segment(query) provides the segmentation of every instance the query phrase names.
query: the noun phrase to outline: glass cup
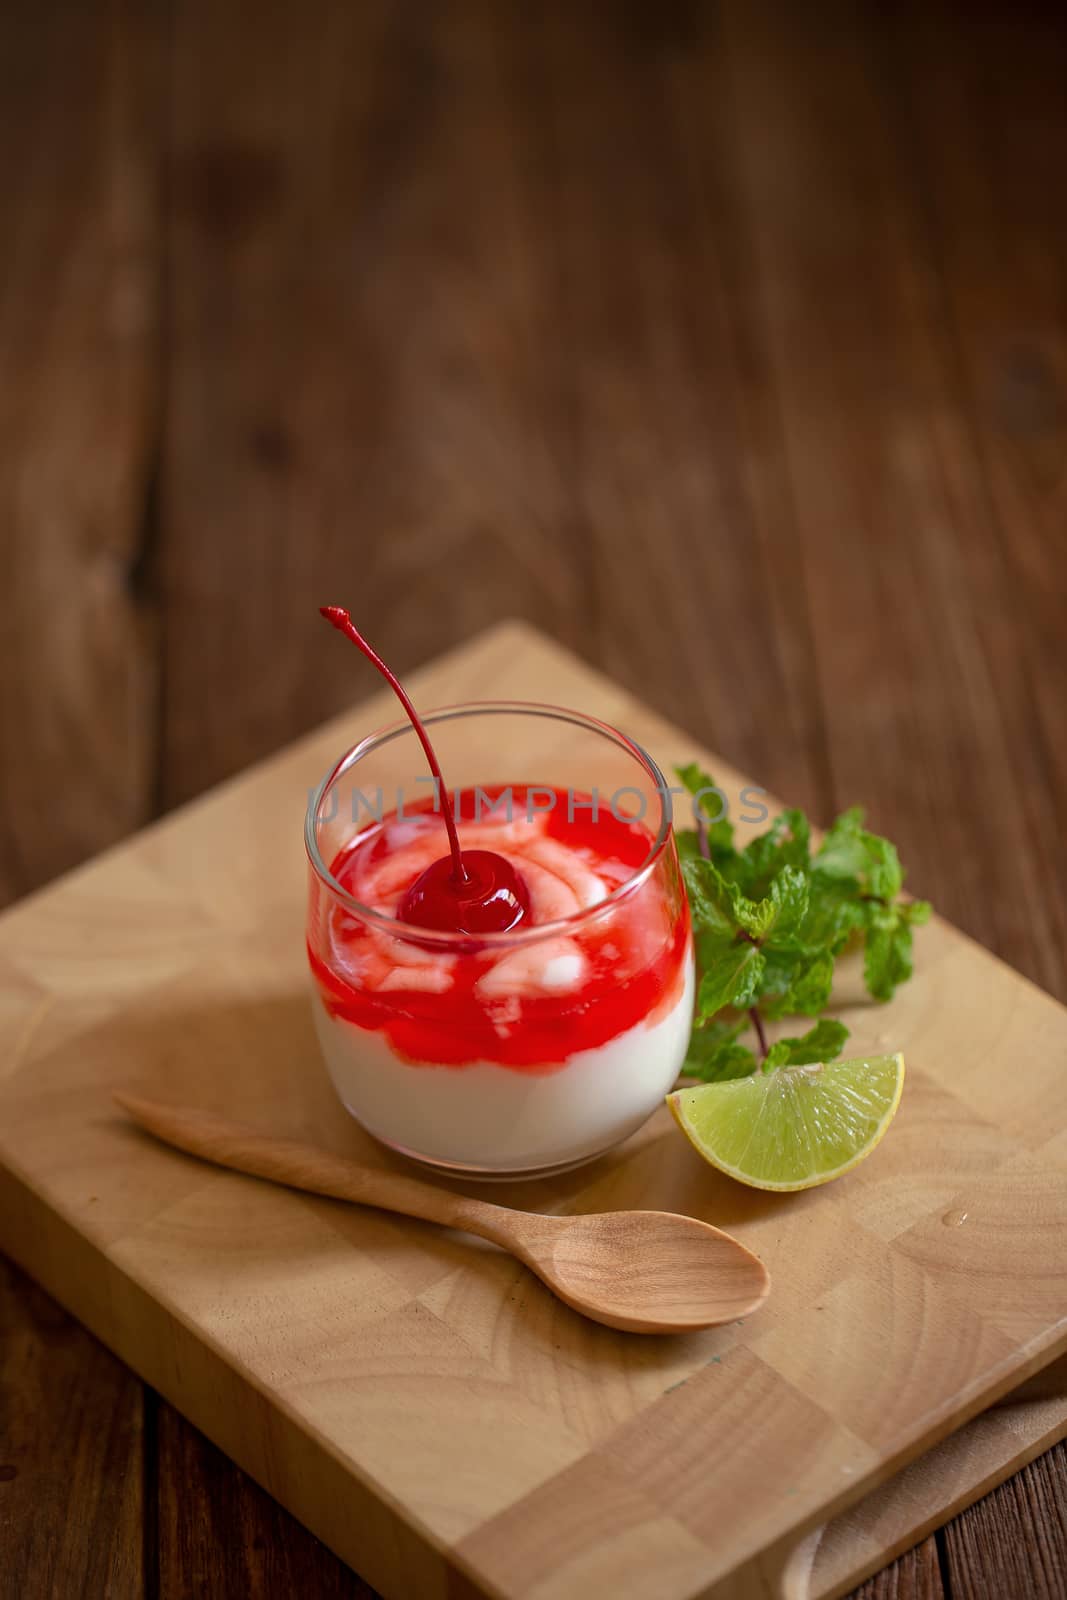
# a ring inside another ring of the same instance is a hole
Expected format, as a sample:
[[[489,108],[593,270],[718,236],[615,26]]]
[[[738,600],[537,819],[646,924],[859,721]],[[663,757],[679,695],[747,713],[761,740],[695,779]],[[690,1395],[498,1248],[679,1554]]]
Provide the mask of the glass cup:
[[[343,1104],[369,1133],[395,1151],[450,1173],[486,1178],[546,1175],[590,1160],[637,1130],[672,1087],[686,1053],[693,1005],[693,956],[688,911],[672,829],[671,793],[655,762],[622,732],[578,712],[524,702],[474,702],[430,712],[423,718],[452,791],[463,849],[486,848],[509,857],[529,887],[538,921],[482,936],[417,928],[395,916],[401,894],[420,868],[449,851],[443,818],[416,734],[406,721],[368,735],[344,755],[320,785],[308,809],[305,832],[309,866],[307,938],[316,1026],[328,1070]]]

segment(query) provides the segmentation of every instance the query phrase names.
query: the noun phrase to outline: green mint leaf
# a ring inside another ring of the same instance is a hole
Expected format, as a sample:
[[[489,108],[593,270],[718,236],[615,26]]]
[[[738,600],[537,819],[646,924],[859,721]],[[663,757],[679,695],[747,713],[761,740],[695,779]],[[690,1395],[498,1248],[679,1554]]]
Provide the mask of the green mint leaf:
[[[806,874],[810,867],[810,826],[802,811],[791,809],[780,814],[765,833],[753,839],[745,849],[737,854],[730,866],[730,875],[749,897],[759,899],[768,893],[772,880],[785,867],[792,867]]]
[[[768,896],[775,909],[773,920],[769,930],[776,939],[797,933],[804,922],[808,912],[810,891],[808,878],[802,870],[796,866],[784,865],[770,883]]]
[[[690,794],[694,796],[703,796],[703,791],[715,791],[721,794],[713,778],[694,761],[682,766],[675,766],[674,771]],[[713,815],[705,805],[704,809],[709,821],[717,820],[717,814],[723,809],[720,803]],[[709,794],[707,798],[714,798],[717,796]]]
[[[777,1041],[768,1054],[768,1062],[773,1051],[783,1052],[774,1064],[797,1065],[828,1062],[839,1055],[849,1035],[849,1031],[843,1023],[834,1019],[822,1018],[807,1033],[799,1037],[784,1038]]]
[[[712,859],[733,855],[733,826],[728,819],[728,800],[713,778],[693,762],[674,769],[683,784],[700,806],[703,815],[707,820],[707,833]],[[698,837],[694,831],[694,841]]]
[[[747,953],[748,959],[740,970],[731,998],[731,1004],[740,1009],[747,1009],[753,1005],[760,991],[764,975],[765,959],[762,953],[753,945],[747,944],[740,947]]]
[[[689,896],[694,925],[699,932],[716,932],[733,935],[741,931],[756,939],[762,937],[773,923],[777,912],[774,902],[769,898],[756,902],[751,901],[735,884],[727,880],[714,863],[700,856],[683,862],[683,872]]]
[[[840,1054],[849,1032],[845,1025],[833,1019],[823,1018],[803,1036],[782,1038],[772,1044],[762,1064],[762,1070],[769,1071],[781,1066],[828,1062]]]
[[[867,832],[864,836],[867,850],[866,881],[868,893],[885,901],[893,900],[900,891],[903,883],[903,873],[896,848],[889,840]]]
[[[707,1021],[698,1015],[692,1032],[682,1073],[706,1081],[722,1081],[728,1078],[747,1076],[755,1067],[754,1052],[735,1042],[750,1024],[746,1016],[729,1020],[722,1018]]]
[[[852,932],[866,925],[868,918],[868,904],[850,897],[847,892],[843,892],[841,880],[826,880],[813,873],[809,880],[809,900],[808,911],[797,932],[796,941],[811,950],[821,948],[830,950],[835,956],[840,954]]]
[[[913,976],[911,924],[898,916],[895,908],[890,908],[867,932],[864,957],[864,978],[869,993],[877,1000],[885,1002],[892,998],[897,986]]]
[[[701,834],[689,828],[675,834],[690,903],[701,982],[692,1048],[694,1063],[718,1077],[751,1071],[752,1053],[737,1041],[748,1021],[725,1023],[715,1014],[728,1006],[744,1012],[758,1004],[769,1019],[792,1015],[818,1017],[829,1003],[836,959],[852,941],[863,944],[865,981],[873,998],[886,1001],[912,972],[912,929],[930,918],[928,902],[899,900],[904,875],[894,844],[865,828],[862,808],[852,808],[838,816],[813,855],[808,819],[798,810],[786,811],[742,850],[735,848],[733,830],[724,814],[725,802],[713,779],[694,762],[675,770],[705,818],[706,855],[701,853]],[[766,1057],[769,1066],[834,1059],[847,1035],[844,1025],[826,1018],[801,1037],[778,1041]]]
[[[766,1072],[789,1062],[789,1040],[780,1040],[771,1045],[762,1063],[762,1070]]]
[[[734,1042],[749,1025],[748,1019],[742,1016],[728,1019],[721,1017],[710,1020],[698,1020],[694,1028],[693,1039],[699,1037],[702,1042],[698,1054],[705,1053],[723,1044]]]
[[[683,875],[687,891],[694,930],[699,934],[710,933],[733,939],[738,930],[731,899],[720,873],[711,862],[698,855],[684,860],[682,864]]]
[[[764,971],[759,1000],[772,1002],[783,998],[790,988],[796,975],[804,964],[811,960],[813,952],[791,940],[786,948],[772,940],[763,948],[764,962]]]
[[[704,1029],[694,1030],[682,1070],[683,1074],[708,1082],[725,1081],[729,1079],[747,1076],[755,1069],[756,1059],[753,1051],[736,1042],[736,1037],[747,1026],[747,1019],[742,1018],[739,1022],[730,1025],[720,1024]]]
[[[826,833],[814,859],[814,869],[827,877],[860,879],[866,860],[866,852],[862,841],[864,814],[862,807],[854,807],[838,816]]]
[[[707,930],[696,933],[694,941],[695,945],[698,969],[702,973],[712,966],[722,953],[733,948],[737,941],[736,936],[733,932],[724,933],[716,930]]]
[[[753,1050],[738,1044],[723,1047],[705,1069],[702,1075],[705,1081],[726,1081],[749,1076],[756,1069],[756,1057]],[[709,1075],[713,1070],[714,1078]]]
[[[834,968],[834,955],[828,951],[820,951],[811,956],[803,955],[798,959],[790,975],[788,986],[783,993],[772,999],[767,1007],[768,1015],[774,1018],[790,1015],[818,1016],[829,1004]]]
[[[755,946],[745,941],[724,946],[704,965],[697,993],[697,1006],[702,1017],[711,1017],[725,1005],[732,1004],[742,1008],[752,1003],[749,996],[754,993],[762,975],[762,956]]]
[[[766,935],[774,923],[778,910],[770,897],[755,901],[749,899],[734,885],[727,883],[726,887],[729,894],[729,901],[734,918],[740,928],[753,939],[759,939]]]
[[[810,860],[810,824],[804,813],[798,808],[785,808],[771,830],[783,827],[788,829],[791,839],[791,853],[802,859],[792,860],[786,864],[806,866]]]
[[[814,871],[823,877],[847,881],[859,891],[882,901],[892,901],[900,891],[903,883],[903,873],[896,848],[888,839],[870,832],[863,827],[864,814],[861,808],[854,808],[838,817],[826,835],[813,863]]]

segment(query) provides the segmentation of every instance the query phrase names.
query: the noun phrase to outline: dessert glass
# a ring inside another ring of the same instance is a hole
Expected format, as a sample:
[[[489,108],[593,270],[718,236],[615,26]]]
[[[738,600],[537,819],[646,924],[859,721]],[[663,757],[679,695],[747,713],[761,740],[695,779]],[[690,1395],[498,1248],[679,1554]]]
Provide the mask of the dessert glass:
[[[309,869],[307,939],[316,1027],[330,1076],[344,1105],[369,1133],[394,1150],[436,1168],[482,1179],[542,1175],[582,1164],[636,1131],[672,1087],[686,1053],[693,1005],[693,959],[688,910],[673,836],[670,789],[651,757],[621,732],[579,712],[524,702],[476,702],[434,710],[423,717],[452,792],[463,849],[487,848],[508,856],[530,886],[534,915],[507,932],[473,935],[416,928],[393,915],[404,890],[430,859],[447,855],[445,827],[412,725],[398,722],[359,741],[328,774],[309,803],[305,832]]]

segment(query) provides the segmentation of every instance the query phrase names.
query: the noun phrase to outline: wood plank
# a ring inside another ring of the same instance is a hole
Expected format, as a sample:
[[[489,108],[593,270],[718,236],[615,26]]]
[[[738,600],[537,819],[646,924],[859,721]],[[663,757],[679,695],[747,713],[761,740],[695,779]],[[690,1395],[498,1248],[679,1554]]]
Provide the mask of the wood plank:
[[[948,331],[974,445],[975,467],[1009,582],[1010,605],[991,608],[983,624],[999,659],[998,694],[1011,682],[1010,708],[1041,767],[1017,787],[1016,806],[1030,834],[1030,856],[1041,875],[1051,943],[1026,955],[1027,969],[1061,995],[1066,992],[1067,902],[1062,871],[1048,874],[1045,866],[1062,858],[1067,655],[1063,652],[1065,486],[1062,464],[1067,433],[1067,319],[1060,285],[1067,238],[1062,209],[1047,204],[1067,156],[1067,32],[1053,11],[971,13],[965,24],[942,8],[913,7],[893,12],[890,86],[896,129],[920,200],[922,229],[938,269],[931,296]],[[955,1596],[1022,1593],[1053,1600],[1062,1587],[1067,1466],[1061,1446],[952,1523],[944,1535],[945,1566]],[[1033,906],[1019,893],[1015,915],[1026,926]]]
[[[154,435],[155,245],[152,171],[155,146],[145,95],[153,67],[146,15],[134,5],[55,4],[6,6],[0,16],[0,190],[4,197],[4,269],[0,283],[0,632],[5,671],[0,681],[0,905],[127,834],[150,814],[154,784],[155,732],[153,618],[145,509]],[[5,1591],[27,1598],[93,1592],[122,1599],[143,1594],[141,1386],[131,1374],[20,1273],[0,1260],[0,1537]],[[46,1005],[27,1014],[27,1030],[49,1029]]]
[[[0,637],[6,667],[0,685],[0,740],[4,770],[0,835],[0,903],[30,889],[130,831],[149,816],[155,787],[155,662],[146,505],[155,427],[156,253],[153,180],[155,141],[148,103],[152,67],[148,15],[134,4],[79,4],[5,6],[0,23],[0,191],[4,196],[5,246],[0,298]]]
[[[817,684],[780,428],[762,349],[735,305],[749,266],[730,245],[739,232],[732,138],[724,108],[729,102],[728,65],[712,8],[600,8],[553,5],[527,9],[521,26],[497,17],[498,57],[508,91],[510,170],[540,339],[544,429],[560,464],[587,575],[580,649],[617,680],[668,716],[682,708],[695,736],[821,814],[829,808]]]
[[[1067,158],[1067,30],[1055,8],[989,11],[965,20],[938,6],[895,9],[889,34],[892,95],[902,150],[915,178],[928,245],[938,262],[937,309],[951,344],[973,436],[980,482],[1011,585],[1011,604],[986,619],[1000,659],[1011,649],[1018,661],[1013,699],[1027,736],[1044,766],[1045,782],[1018,795],[1039,856],[1061,846],[1058,799],[1067,785],[1064,733],[1067,673],[1061,622],[1067,591],[1063,556],[1067,546],[1067,485],[1062,468],[1067,437],[1067,313],[1061,288],[1067,224],[1062,208],[1047,205]],[[1067,943],[1067,905],[1059,895],[1052,902],[1061,950]]]
[[[368,681],[354,663],[325,664],[317,649],[315,608],[333,595],[367,618],[377,644],[402,669],[517,609],[577,638],[585,611],[580,556],[528,390],[539,380],[537,330],[524,325],[529,288],[502,157],[484,131],[508,121],[504,88],[495,75],[487,7],[412,9],[383,3],[327,6],[314,29],[280,0],[248,9],[184,5],[175,18],[171,247],[173,336],[163,512],[167,537],[166,795],[171,801],[196,792],[347,703]]]
[[[1062,1442],[948,1526],[944,1532],[946,1564],[953,1600],[982,1600],[991,1595],[1024,1595],[1039,1600],[1056,1600],[1063,1594],[1063,1577],[1067,1564],[1067,1450]]]
[[[145,1589],[142,1553],[142,1400],[140,1383],[119,1361],[17,1269],[0,1256],[0,1590],[21,1600],[48,1600],[57,1595],[93,1594],[121,1600],[139,1600]]]
[[[950,1600],[941,1578],[936,1542],[932,1536],[855,1590],[851,1600]]]
[[[322,1600],[377,1600],[375,1592],[358,1577],[163,1400],[148,1391],[148,1402],[154,1413],[154,1442],[158,1452],[157,1499],[158,1554],[157,1591],[162,1600],[194,1594],[210,1595],[213,1600],[269,1600],[272,1596],[306,1594]]]
[[[1027,597],[1005,561],[971,428],[970,403],[936,291],[941,266],[927,233],[914,165],[902,154],[880,64],[881,32],[871,14],[841,3],[797,10],[757,4],[729,9],[729,45],[736,102],[744,107],[748,137],[737,136],[738,163],[752,232],[752,311],[763,326],[785,431],[827,720],[835,804],[869,800],[873,821],[898,841],[917,888],[1012,963],[1064,993],[1060,918],[1044,864],[1057,847],[1053,820],[1067,798],[1051,781],[1041,742],[1032,738],[1029,690],[1014,643],[1028,616]]]

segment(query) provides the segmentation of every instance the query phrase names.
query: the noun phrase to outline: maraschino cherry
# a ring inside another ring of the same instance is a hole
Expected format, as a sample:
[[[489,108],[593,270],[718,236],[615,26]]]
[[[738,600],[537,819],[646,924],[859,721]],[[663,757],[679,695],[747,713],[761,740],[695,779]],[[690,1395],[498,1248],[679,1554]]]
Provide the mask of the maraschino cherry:
[[[509,931],[529,913],[529,894],[522,878],[504,857],[486,850],[461,850],[451,802],[433,747],[414,706],[398,679],[357,630],[345,608],[324,605],[319,611],[330,623],[352,641],[390,684],[400,701],[423,747],[439,795],[451,853],[433,862],[411,885],[398,908],[398,920],[424,929],[478,935]]]

